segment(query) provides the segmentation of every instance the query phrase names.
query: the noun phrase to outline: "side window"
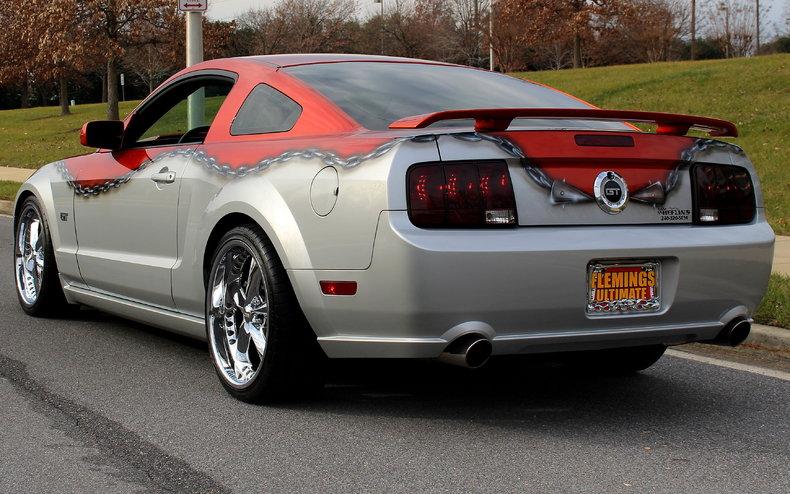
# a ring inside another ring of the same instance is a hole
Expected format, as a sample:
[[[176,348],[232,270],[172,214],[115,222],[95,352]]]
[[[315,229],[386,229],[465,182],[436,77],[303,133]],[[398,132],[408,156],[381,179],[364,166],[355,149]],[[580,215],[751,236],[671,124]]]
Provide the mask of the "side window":
[[[134,116],[126,135],[125,140],[128,146],[139,147],[193,143],[199,143],[204,140],[213,121],[233,85],[232,80],[213,78],[199,78],[175,84],[172,88],[167,89],[143,108]]]
[[[302,112],[301,106],[279,91],[265,84],[259,84],[251,92],[241,107],[231,127],[231,135],[244,135],[283,132],[291,130]]]

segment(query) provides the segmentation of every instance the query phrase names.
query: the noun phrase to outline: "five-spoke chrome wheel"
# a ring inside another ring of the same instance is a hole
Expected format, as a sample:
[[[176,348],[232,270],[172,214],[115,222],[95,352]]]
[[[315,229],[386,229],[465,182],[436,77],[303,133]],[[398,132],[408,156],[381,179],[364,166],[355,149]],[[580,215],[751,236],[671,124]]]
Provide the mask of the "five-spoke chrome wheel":
[[[15,268],[17,289],[22,300],[29,306],[35,304],[41,293],[45,261],[44,230],[43,222],[38,209],[30,202],[25,207],[19,216],[15,249]]]
[[[252,246],[242,240],[233,240],[223,246],[212,269],[209,287],[209,306],[207,312],[210,346],[213,357],[222,377],[234,388],[243,388],[253,381],[261,370],[266,353],[269,322],[269,303],[263,268],[255,254]]]

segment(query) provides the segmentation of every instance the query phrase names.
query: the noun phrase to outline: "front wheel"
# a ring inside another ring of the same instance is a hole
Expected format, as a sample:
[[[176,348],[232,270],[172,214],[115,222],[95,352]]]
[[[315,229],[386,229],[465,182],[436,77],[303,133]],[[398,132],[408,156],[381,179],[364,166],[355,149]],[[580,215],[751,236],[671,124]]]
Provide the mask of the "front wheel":
[[[268,239],[256,227],[242,226],[228,231],[220,241],[213,257],[206,295],[206,315],[207,337],[213,364],[222,384],[231,395],[245,402],[262,402],[319,390],[322,384],[319,367],[322,357],[322,353],[299,307],[282,264]]]
[[[60,282],[48,223],[38,200],[32,195],[23,202],[16,219],[14,258],[15,281],[19,302],[23,310],[29,315],[39,317],[57,316],[69,311],[72,307],[66,301]]]

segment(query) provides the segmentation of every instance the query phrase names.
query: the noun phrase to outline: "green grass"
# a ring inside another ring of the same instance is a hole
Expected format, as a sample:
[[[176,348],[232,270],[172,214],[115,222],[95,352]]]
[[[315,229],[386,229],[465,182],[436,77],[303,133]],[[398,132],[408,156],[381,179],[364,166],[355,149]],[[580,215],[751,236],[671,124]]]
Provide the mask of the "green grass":
[[[47,163],[67,157],[86,153],[92,151],[79,143],[79,130],[85,122],[91,120],[101,120],[106,118],[106,104],[88,104],[71,107],[72,115],[60,116],[59,107],[43,107],[21,110],[8,110],[0,111],[0,166],[6,166],[26,168],[37,168]],[[151,131],[176,132],[186,126],[186,103],[176,106],[165,115]],[[207,97],[205,105],[206,116],[216,115],[223,97]],[[120,102],[121,119],[125,117],[140,101]]]
[[[778,274],[772,274],[769,283],[768,289],[764,298],[761,304],[757,309],[754,316],[756,322],[763,324],[781,327],[790,329],[790,276],[786,276]]]
[[[17,182],[10,181],[0,180],[0,200],[13,200],[21,184]]]
[[[790,55],[783,54],[740,59],[646,64],[554,71],[519,73],[515,74],[565,91],[603,108],[645,110],[695,114],[720,118],[736,122],[741,136],[730,141],[743,147],[756,166],[763,187],[768,218],[777,233],[790,235],[790,122]]]
[[[27,168],[37,168],[44,164],[66,157],[89,152],[88,148],[81,146],[79,142],[79,130],[85,121],[106,119],[106,104],[89,104],[71,107],[72,114],[61,117],[59,107],[43,107],[21,110],[8,110],[0,111],[0,166],[7,166]],[[120,111],[122,118],[136,106],[137,101],[120,102]]]

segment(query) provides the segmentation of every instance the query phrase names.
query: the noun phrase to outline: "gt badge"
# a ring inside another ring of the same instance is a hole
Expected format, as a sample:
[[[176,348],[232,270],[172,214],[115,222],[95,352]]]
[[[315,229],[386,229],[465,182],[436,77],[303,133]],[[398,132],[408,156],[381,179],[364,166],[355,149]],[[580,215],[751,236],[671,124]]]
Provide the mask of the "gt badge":
[[[612,171],[604,171],[597,176],[594,183],[594,196],[600,208],[605,212],[609,214],[618,214],[626,207],[628,200],[628,189],[625,180],[618,174]]]

